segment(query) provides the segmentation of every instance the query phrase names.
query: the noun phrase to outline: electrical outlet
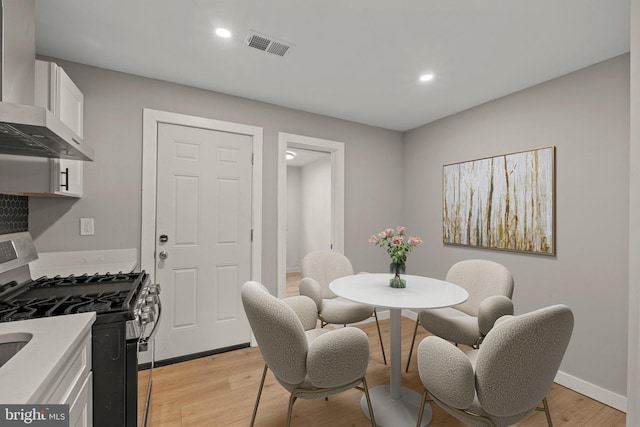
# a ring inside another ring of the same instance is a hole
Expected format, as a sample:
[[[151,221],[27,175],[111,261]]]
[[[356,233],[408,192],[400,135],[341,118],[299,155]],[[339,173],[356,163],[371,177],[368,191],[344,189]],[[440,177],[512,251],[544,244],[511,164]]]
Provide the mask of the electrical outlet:
[[[95,235],[94,234],[94,218],[80,218],[80,235],[85,236]]]

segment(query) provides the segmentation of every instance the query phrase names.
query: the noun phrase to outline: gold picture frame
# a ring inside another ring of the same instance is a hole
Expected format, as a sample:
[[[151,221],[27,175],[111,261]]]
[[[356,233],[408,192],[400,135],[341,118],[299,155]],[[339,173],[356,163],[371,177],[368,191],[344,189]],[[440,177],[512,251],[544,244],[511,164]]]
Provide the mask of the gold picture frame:
[[[443,244],[455,245],[547,255],[556,255],[555,230],[555,146],[542,148],[451,164],[443,165]]]

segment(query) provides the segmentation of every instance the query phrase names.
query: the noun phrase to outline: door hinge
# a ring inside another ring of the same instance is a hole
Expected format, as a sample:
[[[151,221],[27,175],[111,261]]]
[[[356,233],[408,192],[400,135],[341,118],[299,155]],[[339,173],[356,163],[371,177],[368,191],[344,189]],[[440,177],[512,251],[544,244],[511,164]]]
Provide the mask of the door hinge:
[[[253,236],[254,232],[252,228],[250,231],[250,241],[253,242]]]
[[[251,164],[253,167],[254,163],[254,153],[252,153],[251,156]]]

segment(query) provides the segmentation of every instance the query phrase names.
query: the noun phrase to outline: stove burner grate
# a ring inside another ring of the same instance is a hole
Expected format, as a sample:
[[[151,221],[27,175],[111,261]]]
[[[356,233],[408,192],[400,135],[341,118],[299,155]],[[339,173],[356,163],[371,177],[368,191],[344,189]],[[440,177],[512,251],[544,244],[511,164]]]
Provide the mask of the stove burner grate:
[[[79,276],[73,275],[48,277],[44,276],[34,280],[33,282],[33,286],[38,287],[46,287],[69,286],[84,284],[119,282],[128,282],[136,280],[140,275],[140,273],[124,273],[120,272],[114,274],[110,273],[102,274],[97,273],[92,275],[84,274]]]
[[[7,301],[0,303],[0,322],[23,320],[36,318],[53,316],[65,314],[73,314],[87,312],[96,312],[96,314],[128,312],[127,299],[129,295],[129,291],[116,291],[94,294],[73,295],[56,297],[25,299],[18,299]]]

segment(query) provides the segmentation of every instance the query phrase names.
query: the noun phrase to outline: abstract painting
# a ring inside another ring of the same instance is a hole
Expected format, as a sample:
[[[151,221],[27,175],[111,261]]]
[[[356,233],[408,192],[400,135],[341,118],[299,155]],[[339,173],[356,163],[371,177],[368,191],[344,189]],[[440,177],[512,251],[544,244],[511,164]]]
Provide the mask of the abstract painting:
[[[555,255],[555,146],[497,156],[443,166],[443,243],[448,244],[549,255]]]

